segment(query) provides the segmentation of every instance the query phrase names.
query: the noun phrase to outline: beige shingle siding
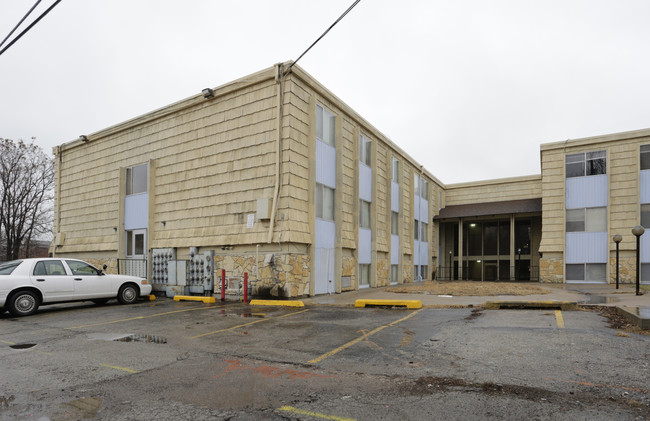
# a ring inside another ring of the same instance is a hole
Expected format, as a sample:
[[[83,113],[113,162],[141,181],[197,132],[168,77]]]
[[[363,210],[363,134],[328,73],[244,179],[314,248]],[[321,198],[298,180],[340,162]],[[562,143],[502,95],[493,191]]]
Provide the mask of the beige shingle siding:
[[[390,181],[388,178],[387,167],[389,158],[387,149],[378,141],[372,138],[373,146],[376,150],[376,161],[373,170],[373,182],[375,186],[376,197],[372,197],[376,207],[376,243],[377,251],[382,252],[390,252],[389,229],[390,214],[388,211],[390,208],[390,203],[388,191]]]
[[[639,149],[641,144],[650,144],[650,138],[646,133],[636,132],[622,133],[583,139],[573,141],[541,145],[542,180],[543,184],[543,227],[542,242],[540,248],[540,252],[562,252],[564,248],[565,234],[564,230],[565,218],[565,158],[567,154],[605,150],[607,154],[607,170],[609,187],[608,208],[608,230],[610,234],[621,233],[624,239],[621,246],[631,248],[634,241],[632,235],[627,235],[633,226],[639,224]]]
[[[285,222],[279,221],[283,226],[282,241],[305,243],[311,243],[309,223],[309,191],[310,187],[309,178],[309,144],[314,141],[311,137],[309,123],[309,94],[301,85],[289,77],[286,82],[285,105],[284,125],[288,130],[283,140],[282,163],[282,187],[280,192],[279,213],[285,213]],[[292,189],[286,189],[285,186],[292,186]]]
[[[612,144],[609,149],[607,171],[609,175],[610,190],[609,203],[609,231],[612,235],[618,233],[623,234],[624,241],[621,245],[625,247],[632,247],[633,237],[629,235],[631,228],[640,223],[640,175],[639,154],[640,148],[639,141],[633,142],[619,142]],[[650,143],[650,138],[646,138],[646,143]]]
[[[156,179],[150,180],[149,194],[154,194],[154,224],[166,221],[166,228],[150,230],[149,247],[163,246],[162,240],[173,239],[175,246],[263,242],[269,225],[257,221],[253,229],[247,229],[240,216],[256,212],[256,198],[273,196],[275,153],[277,130],[277,84],[271,79],[211,100],[205,100],[178,112],[145,122],[137,126],[103,136],[102,131],[89,142],[67,150],[63,147],[63,161],[61,167],[61,210],[59,231],[67,233],[63,252],[103,250],[117,250],[118,233],[111,232],[118,224],[119,207],[123,200],[119,195],[119,167],[138,165],[157,157]],[[306,200],[304,183],[295,183],[286,194]],[[97,236],[100,231],[110,235]]]
[[[341,153],[340,154],[341,163],[337,163],[341,168],[341,179],[339,185],[341,189],[341,244],[343,248],[357,249],[358,244],[358,217],[357,210],[358,190],[359,186],[358,179],[358,174],[354,168],[358,163],[358,137],[354,134],[359,131],[356,122],[340,110],[337,110],[337,117],[342,119],[342,131],[339,145]]]
[[[400,187],[400,191],[402,195],[402,209],[400,233],[400,244],[403,254],[413,254],[414,232],[414,215],[412,211],[414,204],[413,188],[414,178],[413,168],[408,163],[404,162]]]
[[[514,200],[536,198],[542,197],[541,180],[541,176],[528,176],[522,177],[457,184],[447,186],[445,206],[460,205],[465,204]]]

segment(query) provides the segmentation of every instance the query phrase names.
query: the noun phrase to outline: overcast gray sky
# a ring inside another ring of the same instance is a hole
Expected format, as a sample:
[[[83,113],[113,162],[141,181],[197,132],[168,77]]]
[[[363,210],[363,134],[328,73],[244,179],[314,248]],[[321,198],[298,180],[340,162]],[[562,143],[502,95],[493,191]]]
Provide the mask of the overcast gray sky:
[[[540,173],[539,145],[543,143],[650,127],[650,0],[440,0],[412,1],[364,0],[298,63],[446,184]],[[52,147],[142,114],[286,60],[294,60],[351,4],[352,0],[217,1],[199,0],[65,0],[0,58],[0,138],[35,140],[49,153]],[[36,0],[3,0],[0,4],[0,40],[5,36]],[[43,0],[33,18],[55,1]]]

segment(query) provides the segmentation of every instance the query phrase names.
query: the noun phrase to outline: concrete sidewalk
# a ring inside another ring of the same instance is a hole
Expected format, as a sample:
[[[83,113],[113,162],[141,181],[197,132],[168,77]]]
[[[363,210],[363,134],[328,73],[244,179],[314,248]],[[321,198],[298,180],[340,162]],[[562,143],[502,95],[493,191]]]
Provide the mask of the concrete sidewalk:
[[[529,302],[542,301],[554,301],[575,302],[581,305],[595,305],[625,307],[650,307],[650,293],[645,291],[646,295],[636,296],[634,286],[629,284],[621,285],[617,291],[615,285],[601,284],[551,284],[529,283],[533,285],[548,290],[548,294],[516,296],[512,295],[484,296],[451,296],[420,293],[412,294],[386,292],[387,287],[369,288],[337,294],[328,294],[302,299],[305,305],[354,306],[356,299],[421,300],[424,307],[481,306],[488,301],[525,301]]]

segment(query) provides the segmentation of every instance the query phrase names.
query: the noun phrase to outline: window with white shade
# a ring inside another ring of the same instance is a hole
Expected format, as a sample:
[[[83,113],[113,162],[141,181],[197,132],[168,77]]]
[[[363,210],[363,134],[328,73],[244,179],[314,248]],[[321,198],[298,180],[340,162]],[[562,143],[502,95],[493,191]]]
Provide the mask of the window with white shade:
[[[396,183],[399,183],[399,162],[396,158],[392,158],[392,171],[391,180]]]
[[[132,195],[136,194],[145,193],[148,191],[148,165],[146,164],[126,168],[126,195]]]
[[[360,135],[360,162],[361,162],[368,166],[371,166],[371,142],[368,138],[363,135]]]
[[[316,111],[316,136],[318,140],[320,140],[329,145],[335,147],[335,118],[334,114],[322,107],[323,106],[318,105]]]
[[[607,232],[607,209],[604,207],[600,207],[596,208],[566,209],[566,232]]]
[[[322,184],[318,183],[316,185],[316,217],[327,220],[334,220],[335,190]]]
[[[370,212],[371,208],[370,206],[370,202],[364,201],[365,200],[360,200],[359,223],[360,228],[370,228]]]

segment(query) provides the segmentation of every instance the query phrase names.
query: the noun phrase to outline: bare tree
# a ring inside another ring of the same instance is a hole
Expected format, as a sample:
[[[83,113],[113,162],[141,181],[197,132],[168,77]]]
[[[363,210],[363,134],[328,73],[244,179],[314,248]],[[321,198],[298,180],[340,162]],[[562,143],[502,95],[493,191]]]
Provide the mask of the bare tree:
[[[52,219],[51,214],[53,197],[54,173],[54,162],[52,158],[46,155],[39,146],[20,140],[16,141],[0,138],[0,237],[3,241],[6,260],[13,260],[19,258],[21,249],[29,256],[31,241],[51,230]]]

